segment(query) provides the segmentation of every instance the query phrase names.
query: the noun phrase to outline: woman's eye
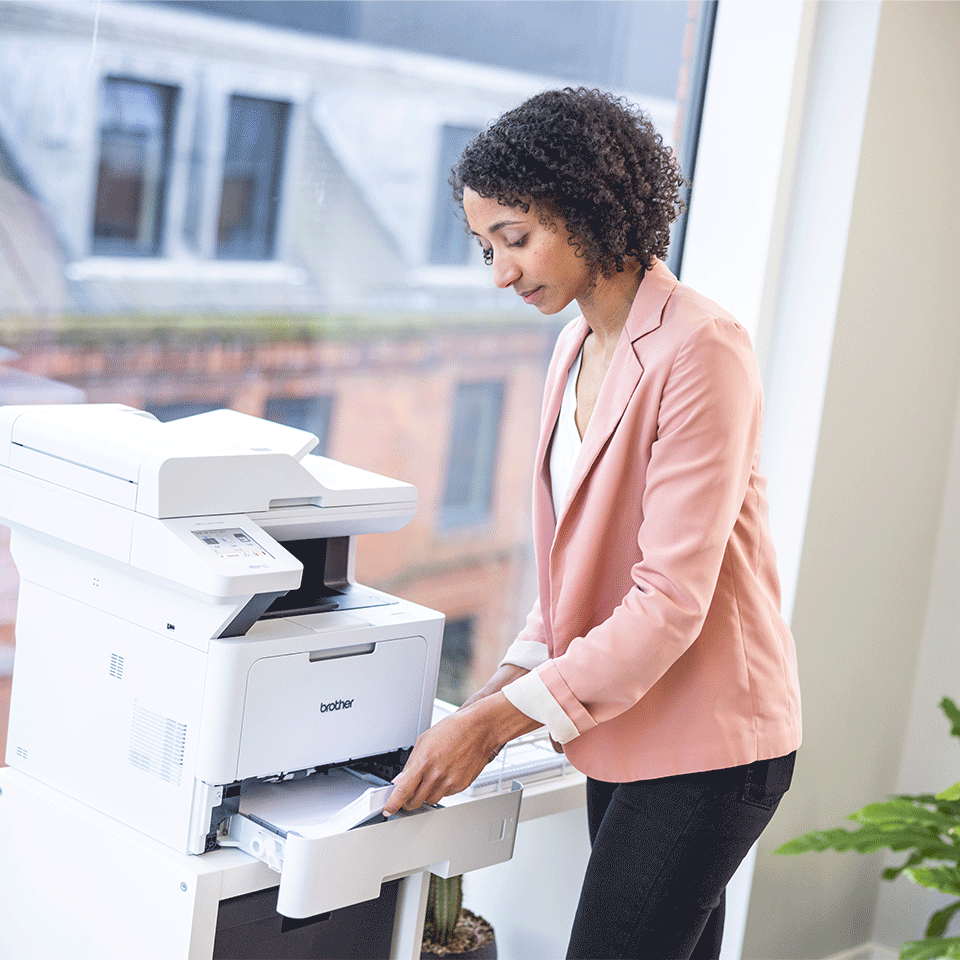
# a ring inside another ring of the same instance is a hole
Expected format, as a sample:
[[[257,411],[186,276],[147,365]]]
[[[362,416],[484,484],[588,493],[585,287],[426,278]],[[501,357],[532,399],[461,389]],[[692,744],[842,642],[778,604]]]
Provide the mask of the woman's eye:
[[[527,235],[523,235],[515,241],[507,243],[510,248],[519,248],[524,246],[527,239]]]

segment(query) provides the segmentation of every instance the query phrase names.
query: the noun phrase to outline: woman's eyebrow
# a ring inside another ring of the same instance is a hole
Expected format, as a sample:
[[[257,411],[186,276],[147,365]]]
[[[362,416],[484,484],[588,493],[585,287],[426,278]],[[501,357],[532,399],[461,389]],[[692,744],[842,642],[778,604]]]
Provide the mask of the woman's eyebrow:
[[[490,234],[495,234],[503,228],[512,225],[523,225],[524,221],[516,221],[504,220],[502,221],[497,221],[488,228],[486,232]],[[478,238],[481,236],[475,231],[471,230],[471,233]]]
[[[494,223],[489,229],[489,233],[495,233],[502,229],[503,227],[511,225],[521,225],[523,221],[516,221],[505,220]]]

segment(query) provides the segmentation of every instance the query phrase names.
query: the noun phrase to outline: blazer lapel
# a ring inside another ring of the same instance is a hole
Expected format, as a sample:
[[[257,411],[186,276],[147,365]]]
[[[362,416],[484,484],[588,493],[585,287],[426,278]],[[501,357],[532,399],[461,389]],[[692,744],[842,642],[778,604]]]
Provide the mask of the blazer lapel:
[[[657,259],[642,281],[602,385],[576,461],[567,497],[564,504],[555,506],[558,524],[603,450],[622,417],[640,381],[643,371],[636,343],[661,325],[664,306],[679,281],[665,265]],[[553,385],[546,423],[552,424],[556,422],[568,369],[587,333],[585,322],[583,335],[577,342],[566,363],[557,367],[563,373],[556,378],[561,382]],[[545,461],[540,459],[541,469],[548,470]],[[545,457],[545,447],[540,456]]]

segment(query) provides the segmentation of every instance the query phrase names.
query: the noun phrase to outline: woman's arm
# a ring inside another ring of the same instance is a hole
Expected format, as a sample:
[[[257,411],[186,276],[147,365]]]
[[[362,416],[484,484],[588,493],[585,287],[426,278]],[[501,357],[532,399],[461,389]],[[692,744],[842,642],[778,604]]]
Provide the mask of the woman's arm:
[[[524,668],[511,663],[502,663],[483,687],[472,695],[465,701],[460,709],[464,708],[479,700],[499,692],[504,686],[530,671]]]

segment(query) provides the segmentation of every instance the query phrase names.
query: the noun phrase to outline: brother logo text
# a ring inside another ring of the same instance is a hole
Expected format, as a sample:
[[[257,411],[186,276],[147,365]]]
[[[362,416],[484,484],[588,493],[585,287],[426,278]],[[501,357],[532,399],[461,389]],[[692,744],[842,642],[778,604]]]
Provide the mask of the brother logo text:
[[[322,713],[344,709],[343,710],[351,708],[354,701],[353,699],[346,700],[339,699],[328,703],[321,703],[319,706],[319,712]]]

